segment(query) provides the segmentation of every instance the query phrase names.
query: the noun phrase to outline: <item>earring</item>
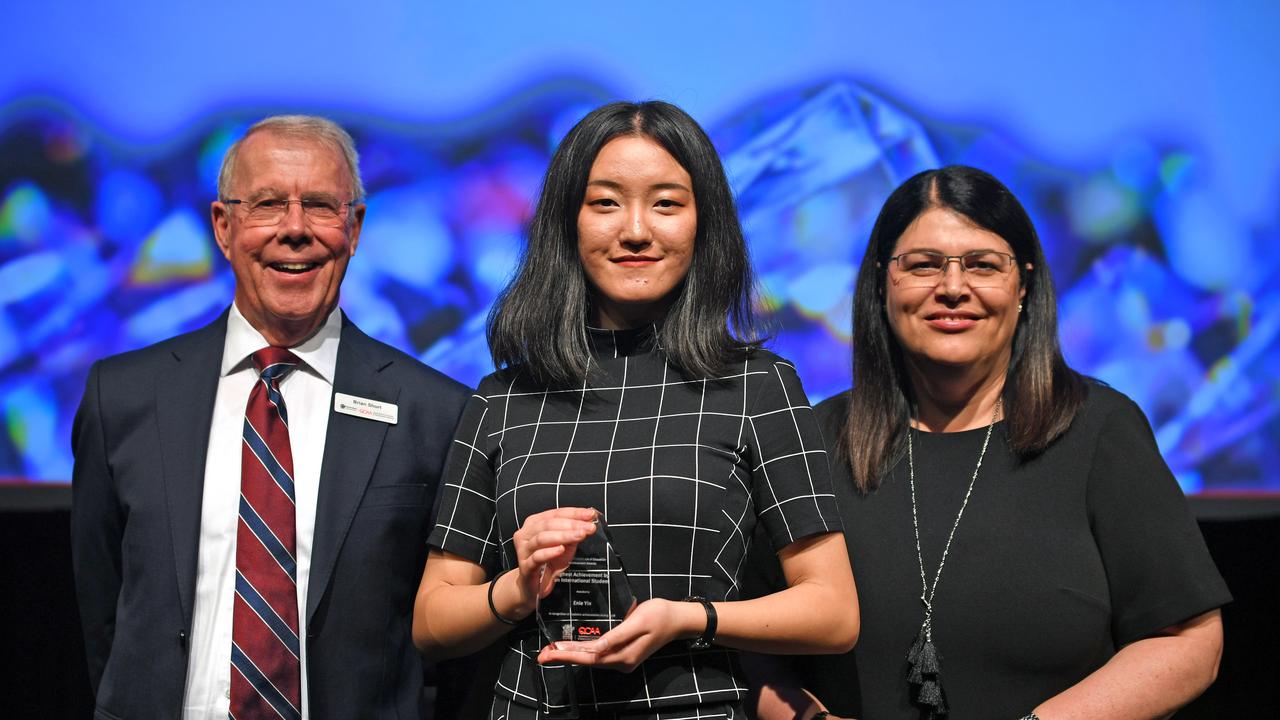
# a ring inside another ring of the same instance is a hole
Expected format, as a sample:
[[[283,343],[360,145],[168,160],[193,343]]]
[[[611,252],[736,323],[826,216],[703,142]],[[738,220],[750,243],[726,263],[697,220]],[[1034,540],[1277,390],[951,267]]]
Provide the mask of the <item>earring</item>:
[[[1019,303],[1017,309],[1019,313],[1022,311],[1023,307],[1022,303]]]

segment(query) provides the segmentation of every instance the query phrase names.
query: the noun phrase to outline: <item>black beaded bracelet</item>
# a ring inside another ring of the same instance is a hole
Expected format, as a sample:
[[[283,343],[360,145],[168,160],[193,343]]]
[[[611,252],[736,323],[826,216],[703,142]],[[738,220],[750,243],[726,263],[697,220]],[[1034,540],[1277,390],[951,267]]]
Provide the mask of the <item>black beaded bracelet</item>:
[[[690,641],[688,648],[698,650],[710,648],[715,636],[718,620],[716,610],[710,601],[701,596],[691,596],[684,599],[688,602],[698,602],[702,604],[707,616],[707,624],[701,636]]]
[[[496,608],[494,601],[494,590],[496,582],[504,575],[511,571],[509,570],[495,576],[489,583],[487,594],[489,608],[493,617],[502,623],[511,626],[519,625],[519,622],[510,620],[500,615]]]

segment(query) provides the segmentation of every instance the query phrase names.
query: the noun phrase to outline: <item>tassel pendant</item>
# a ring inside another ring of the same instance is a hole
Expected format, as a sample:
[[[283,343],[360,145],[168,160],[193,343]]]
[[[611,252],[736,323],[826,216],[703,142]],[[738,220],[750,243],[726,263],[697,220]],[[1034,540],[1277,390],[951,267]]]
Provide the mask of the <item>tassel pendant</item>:
[[[942,720],[947,717],[948,711],[940,675],[941,656],[926,630],[923,626],[920,632],[912,643],[906,658],[909,665],[907,680],[911,686],[912,701],[920,708],[923,720]]]
[[[908,676],[912,702],[918,707],[922,720],[944,720],[948,713],[940,672],[941,656],[931,639],[933,604],[941,574],[957,529],[969,501],[1003,403],[1003,398],[997,398],[993,407],[991,420],[968,487],[945,544],[931,585],[927,580],[921,548],[919,515],[917,504],[914,466],[913,433],[909,423],[907,430],[907,454],[912,516],[916,554],[920,569],[921,591],[919,598],[924,607],[923,623],[907,654]]]

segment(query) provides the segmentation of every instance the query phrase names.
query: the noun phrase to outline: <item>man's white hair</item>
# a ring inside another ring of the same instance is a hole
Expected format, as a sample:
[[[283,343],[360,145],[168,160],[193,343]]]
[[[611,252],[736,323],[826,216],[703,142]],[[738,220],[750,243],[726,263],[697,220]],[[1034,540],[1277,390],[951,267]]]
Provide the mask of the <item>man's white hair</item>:
[[[278,115],[262,119],[250,127],[243,136],[229,147],[223,159],[218,176],[218,195],[221,200],[229,199],[239,151],[244,140],[257,132],[268,131],[298,137],[304,137],[329,143],[341,152],[347,165],[353,182],[354,200],[364,199],[364,188],[359,168],[359,159],[352,137],[338,124],[324,117],[307,115]]]

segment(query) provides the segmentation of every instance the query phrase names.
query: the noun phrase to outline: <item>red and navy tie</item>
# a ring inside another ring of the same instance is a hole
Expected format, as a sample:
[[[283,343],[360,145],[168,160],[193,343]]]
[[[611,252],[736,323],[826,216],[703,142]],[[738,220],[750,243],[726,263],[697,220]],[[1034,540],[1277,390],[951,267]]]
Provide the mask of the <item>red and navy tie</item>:
[[[295,497],[287,412],[278,384],[300,361],[285,348],[269,347],[254,353],[253,361],[260,374],[250,394],[243,429],[241,489],[237,535],[236,570],[231,667],[230,717],[235,720],[259,718],[299,719],[301,715],[300,653],[296,580]]]

